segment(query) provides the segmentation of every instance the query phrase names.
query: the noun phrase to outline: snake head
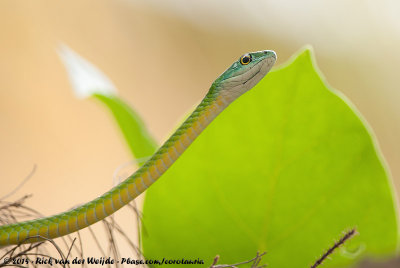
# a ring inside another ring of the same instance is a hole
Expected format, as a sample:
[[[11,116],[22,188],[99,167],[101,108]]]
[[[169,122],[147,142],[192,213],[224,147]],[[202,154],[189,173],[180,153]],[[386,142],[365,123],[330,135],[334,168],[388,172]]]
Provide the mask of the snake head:
[[[264,50],[245,54],[236,61],[223,73],[222,73],[214,83],[215,88],[219,91],[219,94],[229,101],[232,101],[256,85],[270,70],[274,64],[277,58],[276,53],[270,50]]]

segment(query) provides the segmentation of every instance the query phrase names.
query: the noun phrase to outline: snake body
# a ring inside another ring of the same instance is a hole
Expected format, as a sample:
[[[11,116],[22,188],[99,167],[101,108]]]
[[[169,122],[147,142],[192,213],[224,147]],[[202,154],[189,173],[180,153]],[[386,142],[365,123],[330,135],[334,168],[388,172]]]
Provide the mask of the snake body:
[[[46,238],[50,239],[60,237],[74,232],[89,226],[105,218],[124,206],[141,194],[157,180],[178,158],[192,142],[218,114],[222,112],[229,104],[242,94],[250,89],[266,75],[276,61],[276,54],[272,51],[266,50],[245,54],[236,61],[221,75],[215,80],[205,97],[193,112],[164,144],[158,150],[155,154],[134,173],[125,180],[101,196],[83,205],[69,211],[52,216],[18,223],[0,226],[0,247],[16,244],[37,242]]]

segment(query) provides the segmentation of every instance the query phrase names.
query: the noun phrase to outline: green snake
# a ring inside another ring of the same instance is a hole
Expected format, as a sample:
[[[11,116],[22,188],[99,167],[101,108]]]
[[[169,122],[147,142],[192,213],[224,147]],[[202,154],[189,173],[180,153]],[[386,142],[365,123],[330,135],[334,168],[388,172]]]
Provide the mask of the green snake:
[[[214,81],[205,97],[192,113],[163,145],[157,150],[155,154],[134,173],[125,180],[101,196],[83,205],[63,213],[48,217],[23,222],[0,226],[0,247],[16,244],[29,243],[60,237],[87,227],[109,216],[133,200],[142,193],[156,181],[178,158],[192,142],[206,127],[213,119],[238,97],[253,87],[267,74],[276,61],[276,55],[274,51],[267,50],[244,54]]]

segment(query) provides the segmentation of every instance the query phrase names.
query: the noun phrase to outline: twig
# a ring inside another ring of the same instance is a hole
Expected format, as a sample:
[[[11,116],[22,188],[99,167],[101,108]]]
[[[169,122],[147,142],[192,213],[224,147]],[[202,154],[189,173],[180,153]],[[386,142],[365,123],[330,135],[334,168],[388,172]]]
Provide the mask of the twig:
[[[354,228],[349,231],[337,242],[322,255],[311,267],[311,268],[315,268],[318,266],[329,256],[338,248],[343,245],[346,241],[353,237],[357,232],[355,228]]]
[[[135,245],[132,241],[120,226],[114,221],[113,224],[112,228],[124,238],[125,238],[126,242],[130,245],[133,250],[138,256],[138,257],[142,257],[143,256],[139,247]]]
[[[108,255],[110,256],[112,252],[114,259],[118,259],[119,251],[115,242],[115,239],[113,231],[114,230],[113,226],[114,225],[106,220],[108,219],[103,219],[102,222],[104,226],[106,233],[108,236],[109,244]],[[115,267],[119,267],[118,263],[115,263]],[[113,217],[114,216],[109,217],[112,219]],[[111,267],[110,264],[109,267]]]
[[[1,197],[0,196],[0,200],[5,199],[11,196],[17,192],[27,181],[31,179],[35,172],[37,167],[35,163],[31,171],[25,179],[13,190],[7,194]]]
[[[61,258],[65,263],[59,266],[65,267],[69,265],[68,258],[78,255],[80,259],[84,259],[82,239],[79,231],[77,234],[78,238],[73,239],[69,236],[62,237],[60,241],[62,248],[66,248],[67,256],[64,256],[60,246],[54,242],[54,240],[38,236],[29,237],[20,244],[9,249],[0,250],[0,253],[5,254],[0,258],[0,267],[11,266],[16,267],[35,267],[42,266],[35,262],[34,257],[46,257],[54,259],[48,251],[48,247],[42,245],[46,242],[51,243],[57,251]],[[103,256],[112,255],[115,259],[119,259],[120,253],[117,242],[117,236],[122,236],[139,258],[144,259],[138,244],[131,240],[121,227],[114,221],[113,216],[103,220],[103,224],[106,230],[106,234],[108,238],[108,253],[105,252],[98,239],[90,225],[88,229]],[[6,224],[10,224],[24,220],[29,220],[33,218],[44,217],[41,213],[29,207],[24,205],[25,201],[32,195],[26,195],[14,202],[10,202],[0,199],[0,225]],[[12,195],[21,188],[35,173],[36,167],[35,165],[30,174],[13,190],[1,198],[6,198]],[[21,264],[1,263],[5,257],[11,260],[22,257],[26,258],[29,262],[26,264]],[[129,206],[137,221],[139,228],[141,221],[141,212],[137,209],[136,205],[133,201]],[[82,267],[86,267],[86,263],[82,262]],[[119,263],[114,263],[115,267],[119,267]],[[45,240],[38,242],[33,241]],[[138,231],[140,237],[140,231]],[[143,232],[146,233],[145,229]],[[51,250],[50,252],[55,252]]]
[[[213,263],[210,267],[211,268],[237,268],[237,266],[253,262],[251,268],[260,268],[268,266],[266,264],[259,266],[258,265],[261,260],[261,257],[265,255],[267,253],[265,252],[259,254],[259,252],[257,252],[255,257],[254,258],[247,261],[242,262],[234,264],[227,264],[217,265],[217,263],[219,260],[220,256],[218,255],[214,258]]]
[[[58,245],[51,239],[43,237],[38,235],[39,236],[32,236],[25,239],[19,244],[14,247],[5,253],[0,259],[1,260],[8,255],[10,260],[7,262],[0,263],[0,267],[13,266],[17,266],[13,262],[13,260],[17,259],[23,256],[29,259],[29,256],[38,256],[47,257],[50,259],[55,257],[49,256],[51,255],[35,252],[37,253],[30,253],[32,250],[37,248],[43,244],[43,243],[48,242],[52,244],[59,254],[63,263],[62,267],[66,268],[66,266],[70,267],[68,262],[68,258],[72,249],[74,243],[76,239],[74,239],[70,247],[66,258]],[[31,244],[25,249],[19,252],[14,255],[15,251],[21,247],[23,243],[25,243],[32,239],[45,240],[35,243]],[[27,266],[18,265],[18,267],[22,267],[26,268]],[[30,261],[35,267],[34,262]],[[12,263],[12,265],[8,263]]]
[[[102,254],[102,256],[106,256],[106,255],[100,243],[91,226],[89,226],[88,229],[92,236],[98,248]]]
[[[69,257],[74,244],[76,240],[76,239],[75,237],[71,245],[67,254],[66,259],[68,259],[68,257]]]

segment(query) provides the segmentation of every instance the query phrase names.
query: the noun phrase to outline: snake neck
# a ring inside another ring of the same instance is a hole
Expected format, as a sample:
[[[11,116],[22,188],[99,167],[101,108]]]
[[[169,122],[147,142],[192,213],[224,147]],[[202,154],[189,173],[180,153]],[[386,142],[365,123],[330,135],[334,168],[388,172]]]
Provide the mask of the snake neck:
[[[215,117],[227,107],[231,101],[223,96],[219,95],[217,88],[213,85],[206,96],[193,112],[175,132],[158,150],[150,159],[133,174],[124,181],[103,195],[75,209],[49,217],[23,222],[8,225],[0,226],[0,247],[15,244],[41,241],[45,238],[55,238],[63,236],[87,227],[101,220],[110,215],[134,199],[142,193],[162,175],[178,158]]]
[[[136,191],[140,194],[159,178],[179,157],[199,135],[214,119],[221,112],[232,102],[223,96],[219,95],[217,90],[212,87],[209,92],[188,118],[183,123],[174,133],[158,150],[137,172],[126,180],[142,180],[142,187]]]
[[[212,91],[210,92],[196,108],[192,113],[165,143],[160,148],[144,166],[153,166],[153,162],[159,160],[166,158],[162,157],[167,155],[176,160],[185,150],[214,119],[219,114],[228,106],[226,99],[221,96],[213,96]],[[169,161],[164,161],[166,165],[173,164]]]

